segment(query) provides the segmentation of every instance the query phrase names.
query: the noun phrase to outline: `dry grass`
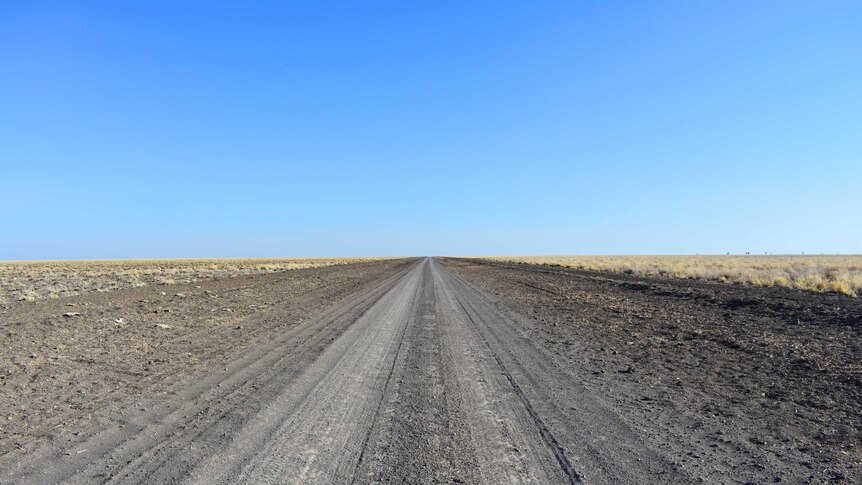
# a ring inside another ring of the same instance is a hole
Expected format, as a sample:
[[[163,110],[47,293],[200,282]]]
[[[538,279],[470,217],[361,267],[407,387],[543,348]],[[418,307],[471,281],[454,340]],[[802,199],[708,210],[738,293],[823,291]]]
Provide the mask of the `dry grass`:
[[[353,263],[377,258],[252,258],[248,259],[170,259],[124,260],[60,261],[12,261],[0,262],[0,304],[12,301],[30,301],[45,298],[56,298],[90,292],[101,292],[148,285],[169,285],[179,283],[190,283],[218,278]]]
[[[485,259],[542,265],[561,266],[593,271],[601,271],[641,275],[710,280],[767,287],[778,286],[822,292],[834,292],[854,296],[862,292],[862,255],[811,256],[781,255],[772,256],[735,255],[731,256],[566,256],[490,257]]]

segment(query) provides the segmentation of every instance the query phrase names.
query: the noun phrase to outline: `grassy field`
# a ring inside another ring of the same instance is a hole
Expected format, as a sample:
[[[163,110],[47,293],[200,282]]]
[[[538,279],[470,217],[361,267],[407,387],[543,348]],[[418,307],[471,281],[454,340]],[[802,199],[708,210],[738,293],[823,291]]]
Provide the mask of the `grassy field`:
[[[0,262],[0,303],[25,300],[30,301],[43,298],[56,298],[90,292],[101,292],[124,288],[152,285],[168,285],[178,283],[190,283],[218,278],[351,263],[370,260],[374,258],[251,258],[247,259],[157,259],[123,260],[59,261],[10,261]]]
[[[744,255],[723,256],[538,256],[516,257],[490,257],[484,259],[541,265],[568,267],[586,270],[693,279],[701,279],[768,287],[778,286],[822,292],[835,292],[853,296],[862,293],[862,255],[823,255],[819,256],[779,255],[772,256]]]

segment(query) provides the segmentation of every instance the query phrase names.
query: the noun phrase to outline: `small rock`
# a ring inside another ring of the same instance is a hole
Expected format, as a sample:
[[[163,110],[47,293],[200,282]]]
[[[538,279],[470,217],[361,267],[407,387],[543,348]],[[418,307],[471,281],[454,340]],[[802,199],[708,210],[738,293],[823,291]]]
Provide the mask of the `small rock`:
[[[159,324],[155,324],[155,328],[156,327],[163,329],[168,329],[173,328],[169,325],[158,323]]]
[[[181,293],[177,293],[173,296],[180,298],[185,298],[186,296],[185,294]]]
[[[629,366],[625,369],[617,371],[620,373],[627,374],[629,374],[634,373],[635,369],[633,368],[635,367]]]
[[[80,316],[80,313],[76,312],[67,312],[63,314],[64,317],[69,318],[77,316]]]
[[[241,325],[240,325],[236,326],[237,331],[238,330],[240,330],[244,327]]]

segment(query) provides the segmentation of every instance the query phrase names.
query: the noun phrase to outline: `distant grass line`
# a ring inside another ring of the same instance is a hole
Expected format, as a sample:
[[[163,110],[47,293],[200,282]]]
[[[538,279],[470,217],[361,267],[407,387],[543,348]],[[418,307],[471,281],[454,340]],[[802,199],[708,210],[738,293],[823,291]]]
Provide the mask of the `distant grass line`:
[[[221,258],[217,259],[170,259],[31,261],[0,261],[0,304],[15,301],[30,301],[46,298],[57,298],[91,292],[104,292],[123,288],[196,282],[218,278],[353,263],[387,258]]]
[[[821,292],[832,292],[855,296],[862,293],[862,255],[722,255],[718,256],[534,256],[488,257],[482,259],[541,265],[567,267],[585,270],[632,274],[644,276],[659,276],[679,278],[709,280],[766,287],[777,286]]]

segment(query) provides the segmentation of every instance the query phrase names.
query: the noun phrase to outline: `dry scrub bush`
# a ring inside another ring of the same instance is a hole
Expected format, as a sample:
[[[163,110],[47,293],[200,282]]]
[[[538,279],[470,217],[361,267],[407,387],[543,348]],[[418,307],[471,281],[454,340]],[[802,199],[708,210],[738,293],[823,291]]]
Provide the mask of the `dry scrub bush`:
[[[862,293],[862,255],[810,256],[781,255],[777,256],[747,256],[576,256],[522,257],[491,257],[485,259],[522,263],[568,267],[591,271],[600,271],[652,276],[710,280],[766,287],[777,286],[821,292],[833,292],[853,296]]]

